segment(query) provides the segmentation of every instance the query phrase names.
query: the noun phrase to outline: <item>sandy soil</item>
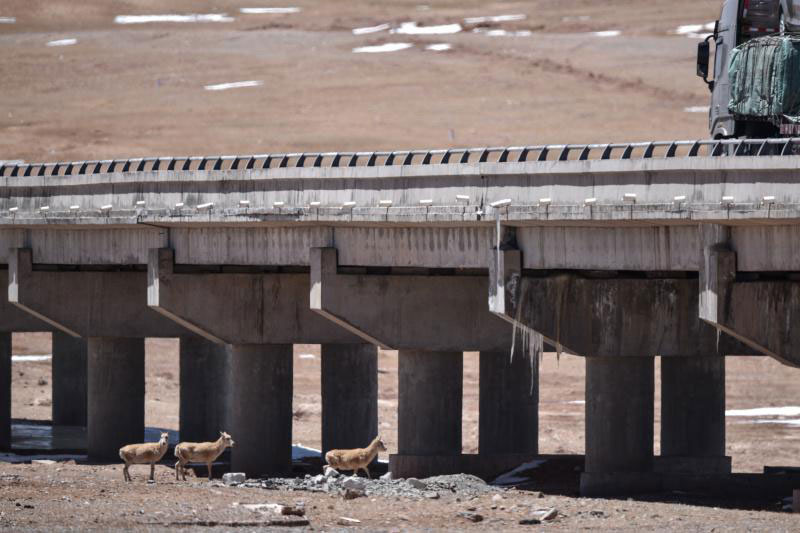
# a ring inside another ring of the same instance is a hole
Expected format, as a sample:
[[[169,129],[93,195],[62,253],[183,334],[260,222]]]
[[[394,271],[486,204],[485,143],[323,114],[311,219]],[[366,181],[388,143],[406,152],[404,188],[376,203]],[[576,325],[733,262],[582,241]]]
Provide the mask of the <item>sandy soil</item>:
[[[708,105],[708,91],[694,75],[695,39],[673,34],[677,26],[714,20],[719,0],[661,2],[564,0],[434,2],[422,7],[418,1],[302,1],[281,3],[302,8],[300,13],[281,15],[243,15],[238,9],[267,3],[226,0],[172,0],[168,7],[155,0],[3,0],[0,17],[15,17],[17,22],[0,26],[0,159],[65,160],[137,156],[502,145],[626,141],[706,137],[706,113],[687,113],[684,108]],[[331,529],[339,516],[359,517],[367,528],[380,530],[511,529],[530,508],[556,506],[562,513],[554,528],[792,530],[799,526],[794,517],[763,509],[756,511],[636,501],[594,500],[512,493],[494,510],[488,496],[473,502],[344,500],[326,496],[210,486],[203,482],[173,485],[171,469],[158,467],[158,484],[145,485],[144,471],[133,471],[137,483],[123,484],[119,465],[0,465],[0,529],[148,529],[196,519],[237,523],[254,519],[231,506],[233,502],[305,502],[313,527]],[[543,361],[541,382],[540,449],[542,453],[583,453],[583,360],[549,354]],[[764,464],[794,464],[799,435],[797,426],[730,417],[727,446],[735,471],[760,471]],[[792,405],[797,395],[795,372],[768,359],[737,358],[728,360],[728,409]],[[148,339],[146,424],[178,429],[178,372],[177,341]],[[295,347],[294,440],[313,447],[320,445],[319,350],[311,345]],[[525,37],[494,37],[469,31],[451,35],[352,34],[352,28],[415,21],[426,25],[462,22],[465,17],[518,13],[528,15],[524,20],[484,24],[482,29],[533,32]],[[50,363],[13,363],[13,417],[46,420],[50,418]],[[391,453],[396,448],[397,357],[384,351],[379,358],[379,424]],[[464,354],[464,452],[477,449],[477,354]],[[226,13],[236,19],[226,23],[163,23],[123,26],[112,23],[117,14]],[[50,353],[48,334],[14,335],[14,354]],[[352,48],[391,42],[413,43],[412,49],[385,54],[353,54]],[[205,91],[204,86],[246,80],[262,81],[261,86],[221,91]],[[473,525],[455,515],[474,506],[487,520]],[[446,53],[425,50],[433,42],[453,45]],[[51,40],[78,39],[73,46],[46,46]],[[620,30],[619,37],[599,37],[592,32]],[[655,411],[657,424],[660,403],[657,386]]]

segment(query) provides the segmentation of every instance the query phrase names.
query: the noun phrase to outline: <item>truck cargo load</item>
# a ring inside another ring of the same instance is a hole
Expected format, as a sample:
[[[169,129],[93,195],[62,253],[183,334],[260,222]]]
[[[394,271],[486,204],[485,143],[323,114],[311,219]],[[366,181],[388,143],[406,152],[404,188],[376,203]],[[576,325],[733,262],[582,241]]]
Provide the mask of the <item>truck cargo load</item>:
[[[777,126],[783,124],[800,122],[800,36],[783,35],[763,37],[752,39],[736,47],[731,52],[729,66],[730,94],[729,111],[739,119],[754,119],[767,121]]]

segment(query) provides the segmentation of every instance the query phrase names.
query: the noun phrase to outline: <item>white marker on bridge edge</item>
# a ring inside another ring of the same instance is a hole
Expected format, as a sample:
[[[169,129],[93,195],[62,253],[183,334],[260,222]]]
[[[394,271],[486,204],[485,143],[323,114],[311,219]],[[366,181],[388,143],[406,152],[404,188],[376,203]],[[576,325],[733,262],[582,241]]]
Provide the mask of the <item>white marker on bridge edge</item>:
[[[276,208],[280,208],[284,206],[285,204],[285,202],[281,201],[274,201],[273,203],[273,207]]]
[[[623,195],[623,201],[628,202],[636,203],[637,199],[637,194],[633,193],[627,193]]]
[[[344,202],[344,203],[341,207],[341,209],[352,209],[356,206],[356,202],[354,201],[347,201],[349,202]]]
[[[40,211],[48,211],[50,209],[49,205],[44,205],[46,206],[42,206],[38,209],[40,209]]]
[[[460,202],[464,202],[468,203],[470,201],[470,197],[467,195],[456,195],[456,200]]]
[[[248,200],[240,200],[238,203],[240,207],[249,207],[250,205],[250,201]]]
[[[146,201],[142,200],[138,201],[136,201],[135,204],[136,207],[144,208],[146,205]]]
[[[427,205],[432,205],[433,201],[432,199],[422,199],[424,200],[420,200],[419,203],[420,205],[424,205],[429,206]]]
[[[309,203],[309,207],[314,208],[319,208],[321,204],[321,202],[319,201],[313,201]]]
[[[541,198],[539,199],[539,203],[540,205],[544,205],[546,206],[552,203],[552,199],[548,197],[546,198]]]
[[[734,196],[723,196],[721,202],[723,205],[727,205],[729,206],[735,202],[735,200]]]
[[[15,206],[16,207],[11,207],[7,210],[12,213],[16,213],[17,212],[19,208]]]
[[[490,207],[497,209],[510,206],[513,200],[509,199],[503,199],[490,203]]]
[[[209,202],[207,203],[199,204],[196,209],[203,210],[209,209],[213,208],[214,204],[213,202]]]
[[[774,204],[776,199],[775,196],[764,196],[762,199],[762,203],[765,204]]]
[[[113,207],[113,205],[111,204],[105,204],[107,205],[103,205],[100,207],[101,211],[110,211]]]
[[[593,197],[591,198],[586,198],[583,202],[587,205],[592,205],[596,203],[597,201],[597,199]]]
[[[686,196],[684,195],[680,195],[682,196],[675,196],[673,200],[674,200],[674,203],[680,203],[686,201]]]
[[[381,207],[385,207],[387,208],[392,206],[393,205],[393,201],[391,200],[380,200],[379,202],[379,206]]]
[[[80,205],[72,205],[68,208],[72,211],[76,211],[80,210]]]
[[[180,209],[184,207],[184,203],[183,202],[179,202],[175,204],[175,208]]]

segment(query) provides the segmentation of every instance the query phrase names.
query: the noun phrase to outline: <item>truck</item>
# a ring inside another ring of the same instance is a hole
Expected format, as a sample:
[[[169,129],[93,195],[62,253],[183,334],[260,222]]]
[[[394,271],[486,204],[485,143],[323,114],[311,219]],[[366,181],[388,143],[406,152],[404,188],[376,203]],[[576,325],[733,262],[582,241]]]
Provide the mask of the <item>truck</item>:
[[[766,50],[786,45],[792,51],[796,48],[800,56],[800,0],[725,0],[712,34],[698,44],[697,59],[697,75],[703,79],[711,93],[709,116],[709,130],[713,139],[738,138],[766,138],[796,136],[800,135],[800,122],[767,108],[763,111],[743,113],[742,106],[734,106],[736,96],[747,90],[752,95],[765,90],[763,84],[753,88],[752,84],[773,83],[768,79],[769,71],[755,69],[756,60],[745,61]],[[709,79],[710,72],[711,40],[714,44],[713,79]],[[785,69],[795,65],[772,65],[773,69]],[[741,88],[745,76],[749,76],[748,85]],[[742,103],[747,103],[746,98],[742,96]],[[736,62],[737,53],[742,60]],[[732,96],[732,88],[738,91]]]

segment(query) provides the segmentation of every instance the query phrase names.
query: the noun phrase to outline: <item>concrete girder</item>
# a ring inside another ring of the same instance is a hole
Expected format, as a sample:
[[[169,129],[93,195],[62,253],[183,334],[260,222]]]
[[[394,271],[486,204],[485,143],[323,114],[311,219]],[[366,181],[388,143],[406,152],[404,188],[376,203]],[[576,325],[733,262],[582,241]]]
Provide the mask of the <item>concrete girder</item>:
[[[311,309],[317,312],[364,339],[385,349],[423,350],[440,352],[459,351],[506,351],[510,349],[512,338],[512,327],[491,314],[486,307],[487,278],[478,276],[357,275],[337,273],[337,250],[333,248],[316,248],[311,250]]]
[[[743,355],[753,351],[724,335],[718,340],[715,329],[706,327],[697,317],[694,311],[697,301],[697,279],[586,279],[570,273],[541,277],[522,277],[520,252],[516,250],[495,251],[490,267],[489,308],[500,317],[540,333],[548,343],[561,347],[566,351],[585,356],[706,356],[719,353],[725,355]]]
[[[5,332],[48,332],[57,329],[51,324],[45,322],[39,319],[9,302],[7,297],[0,299],[0,331]],[[8,271],[0,270],[0,286],[8,287]]]
[[[800,283],[782,280],[760,281],[737,281],[737,255],[729,246],[727,239],[728,233],[725,228],[714,226],[705,231],[707,238],[703,254],[704,261],[700,276],[699,317],[710,325],[788,366],[800,367],[800,354],[797,349],[800,345],[800,328],[794,327],[800,319]]]
[[[311,311],[308,304],[310,284],[308,274],[235,273],[183,274],[174,272],[174,252],[170,249],[152,249],[150,253],[148,267],[148,304],[150,308],[212,342],[236,345],[249,344],[362,344],[362,339]]]
[[[15,249],[10,253],[9,260],[8,300],[12,304],[56,328],[73,336],[90,337],[123,337],[134,338],[157,337],[177,337],[189,333],[177,324],[161,316],[147,306],[147,273],[128,271],[122,272],[78,271],[69,272],[39,271],[33,269],[31,249]]]

